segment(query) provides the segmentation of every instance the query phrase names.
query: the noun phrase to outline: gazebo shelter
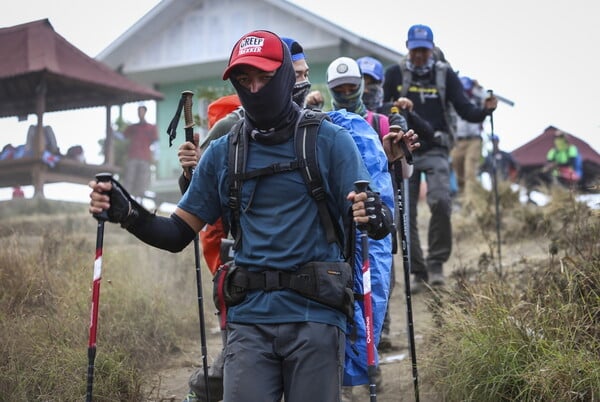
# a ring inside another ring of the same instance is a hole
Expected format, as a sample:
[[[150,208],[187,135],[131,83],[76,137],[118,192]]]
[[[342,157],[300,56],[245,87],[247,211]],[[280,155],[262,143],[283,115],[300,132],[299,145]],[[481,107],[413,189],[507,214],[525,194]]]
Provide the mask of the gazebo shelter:
[[[53,30],[48,18],[6,28],[0,28],[0,113],[0,118],[15,116],[24,117],[30,114],[37,114],[37,127],[34,138],[34,147],[32,155],[17,159],[0,160],[0,187],[34,185],[34,197],[44,198],[43,187],[45,183],[66,182],[85,184],[98,172],[118,172],[119,168],[114,165],[112,148],[113,140],[111,106],[145,100],[159,100],[163,98],[162,94],[149,87],[136,83],[82,52]],[[104,144],[105,159],[102,165],[88,164],[62,157],[52,168],[42,160],[45,143],[43,132],[44,112],[64,111],[91,107],[106,107],[106,136]]]

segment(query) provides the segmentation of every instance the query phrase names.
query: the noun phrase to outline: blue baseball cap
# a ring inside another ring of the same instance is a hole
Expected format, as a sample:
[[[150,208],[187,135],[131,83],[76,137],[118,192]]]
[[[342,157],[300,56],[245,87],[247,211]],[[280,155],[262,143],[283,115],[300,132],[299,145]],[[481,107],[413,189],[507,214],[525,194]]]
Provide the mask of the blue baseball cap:
[[[378,60],[372,57],[366,56],[360,58],[356,60],[363,75],[369,75],[375,79],[376,81],[383,82],[384,76],[384,71],[382,63]]]
[[[473,87],[473,80],[469,77],[465,76],[461,76],[460,79],[463,87],[466,91],[470,91]]]
[[[491,140],[495,142],[499,142],[500,139],[499,138],[497,135],[492,135],[491,138]]]
[[[410,27],[408,31],[408,38],[406,44],[407,48],[410,50],[417,48],[422,48],[433,49],[434,45],[433,38],[433,34],[432,29],[425,25],[418,24]]]
[[[290,51],[291,55],[292,62],[298,61],[299,60],[306,59],[302,46],[295,40],[291,38],[285,37],[281,37],[281,39],[287,46]]]

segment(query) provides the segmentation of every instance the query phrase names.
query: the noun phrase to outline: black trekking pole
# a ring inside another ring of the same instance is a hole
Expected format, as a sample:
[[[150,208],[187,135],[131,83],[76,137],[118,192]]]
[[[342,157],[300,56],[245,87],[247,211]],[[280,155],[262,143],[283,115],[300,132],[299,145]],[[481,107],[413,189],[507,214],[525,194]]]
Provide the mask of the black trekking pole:
[[[401,186],[397,188],[397,198],[398,212],[397,216],[398,224],[396,225],[399,229],[401,234],[401,245],[403,261],[404,280],[406,300],[408,338],[411,357],[411,361],[415,402],[419,402],[418,372],[412,309],[412,299],[410,283],[411,266],[410,253],[410,241],[409,224],[410,220],[409,209],[409,178],[403,178]],[[407,163],[412,164],[412,155],[407,147],[403,147]],[[403,177],[402,166],[399,162],[394,164],[395,169],[400,169],[399,173],[395,170],[394,175],[397,177]],[[389,130],[397,130],[402,127],[392,125]]]
[[[107,211],[103,211],[99,214],[93,215],[97,222],[97,227],[96,246],[93,276],[91,316],[91,320],[89,330],[88,355],[87,385],[86,394],[86,402],[92,402],[94,372],[96,351],[96,343],[98,316],[99,298],[102,269],[103,238],[104,234],[104,224],[108,219],[108,215]],[[100,173],[96,175],[97,182],[107,182],[111,180],[112,176],[110,173]]]
[[[369,248],[367,231],[364,224],[358,225],[360,232],[360,236],[362,252],[363,297],[365,321],[365,330],[367,353],[367,370],[369,381],[369,386],[370,402],[376,402],[376,374],[377,370],[375,362],[375,356],[374,333],[372,304],[370,282],[371,284],[370,273]],[[355,183],[357,193],[366,192],[369,182],[365,180],[360,180]]]
[[[496,151],[497,150],[493,149],[492,162],[492,183],[494,195],[495,205],[495,217],[497,241],[498,259],[498,266],[497,273],[499,277],[502,277],[502,269],[501,248],[500,213],[498,187],[497,162],[496,156],[497,157]],[[490,139],[493,143],[494,132],[493,111],[490,115],[490,129],[491,127]],[[489,96],[493,96],[493,90],[487,90]]]
[[[203,297],[200,256],[199,241],[199,237],[197,233],[194,239],[194,248],[197,292],[201,347],[201,351],[203,367],[203,376],[205,384],[205,396],[207,401],[211,400],[210,395],[208,373],[206,327],[204,318]],[[193,128],[194,124],[192,110],[192,105],[193,91],[186,90],[182,92],[179,104],[176,112],[167,129],[169,137],[169,146],[172,146],[172,142],[176,137],[176,131],[182,109],[184,113],[185,131],[185,141],[194,143],[193,132]],[[189,168],[190,181],[193,174],[193,168]]]
[[[202,280],[201,275],[201,266],[199,244],[199,237],[197,233],[194,239],[194,249],[197,291],[198,299],[199,319],[201,342],[201,350],[203,366],[203,373],[205,384],[205,394],[208,402],[210,399],[210,395],[208,375],[207,351],[206,332],[204,317]],[[193,92],[189,91],[183,91],[182,96],[184,99],[183,111],[184,110],[185,133],[186,141],[194,143],[193,132],[193,128],[194,124],[192,112],[192,102]],[[189,172],[191,181],[194,168],[190,168]]]

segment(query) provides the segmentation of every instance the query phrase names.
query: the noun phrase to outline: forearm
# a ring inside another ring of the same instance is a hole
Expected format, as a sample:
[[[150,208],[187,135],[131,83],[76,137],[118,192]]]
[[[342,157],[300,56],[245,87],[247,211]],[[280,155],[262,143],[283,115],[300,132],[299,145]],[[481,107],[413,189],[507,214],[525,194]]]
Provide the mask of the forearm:
[[[182,250],[193,240],[196,235],[195,231],[182,219],[173,213],[169,218],[155,215],[143,215],[132,221],[126,228],[132,234],[142,241],[152,246],[172,252],[178,252]]]
[[[434,131],[430,123],[425,120],[419,116],[415,111],[409,111],[411,112],[406,112],[405,117],[407,121],[409,129],[413,129],[419,136],[422,139],[427,142],[432,142],[434,139]]]
[[[401,166],[402,178],[406,179],[410,178],[412,174],[414,169],[413,165],[408,163],[406,160],[406,158],[402,158],[399,162]]]

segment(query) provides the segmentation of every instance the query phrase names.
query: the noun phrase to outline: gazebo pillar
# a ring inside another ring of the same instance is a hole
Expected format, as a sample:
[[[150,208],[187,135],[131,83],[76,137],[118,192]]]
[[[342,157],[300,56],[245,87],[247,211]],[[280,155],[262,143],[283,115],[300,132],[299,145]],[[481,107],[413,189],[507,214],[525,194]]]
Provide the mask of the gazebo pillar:
[[[42,74],[40,82],[36,90],[36,105],[37,125],[34,140],[33,158],[37,162],[41,162],[46,140],[44,134],[43,118],[46,107],[46,94],[47,90],[45,74]],[[45,198],[44,193],[45,174],[48,167],[43,163],[34,163],[32,170],[32,182],[34,189],[33,198]]]

